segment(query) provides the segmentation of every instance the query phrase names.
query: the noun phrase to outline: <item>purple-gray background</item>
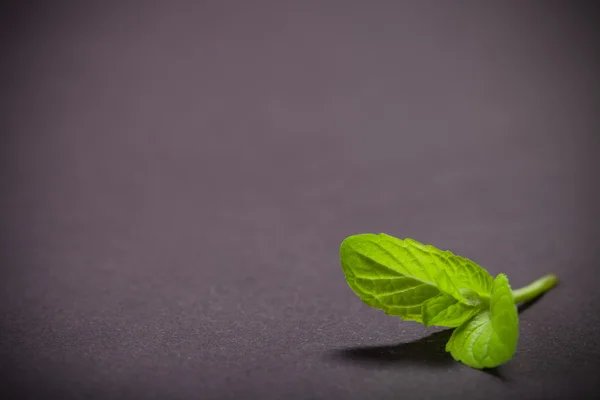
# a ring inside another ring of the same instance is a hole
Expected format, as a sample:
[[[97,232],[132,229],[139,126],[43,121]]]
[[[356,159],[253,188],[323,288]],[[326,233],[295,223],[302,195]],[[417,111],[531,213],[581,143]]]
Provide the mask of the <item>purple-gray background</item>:
[[[255,399],[298,399],[495,398],[532,399],[576,398],[599,392],[595,372],[600,366],[598,182],[599,73],[596,8],[583,2],[399,1],[166,1],[24,2],[3,6],[1,55],[0,246],[0,370],[6,391],[33,398]],[[550,271],[559,274],[561,284],[521,314],[521,336],[516,358],[489,374],[457,364],[442,350],[448,335],[388,316],[367,306],[347,287],[339,263],[339,244],[347,235],[377,231],[420,240],[476,260],[494,274],[505,272],[517,288]]]

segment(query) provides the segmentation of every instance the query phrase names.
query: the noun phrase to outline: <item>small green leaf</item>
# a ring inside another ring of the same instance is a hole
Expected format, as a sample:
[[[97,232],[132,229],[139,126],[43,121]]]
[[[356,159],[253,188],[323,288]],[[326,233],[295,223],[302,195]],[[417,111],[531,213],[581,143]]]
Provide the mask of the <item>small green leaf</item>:
[[[341,262],[348,284],[361,298],[366,304],[382,310],[388,314],[423,323],[422,305],[429,300],[435,298],[441,294],[445,294],[470,307],[477,307],[488,298],[491,287],[492,277],[481,267],[470,261],[446,251],[442,251],[430,245],[424,245],[412,239],[401,240],[385,234],[362,234],[349,237],[343,241],[340,251]],[[448,323],[453,324],[456,318],[452,316],[453,310],[432,319],[443,326]],[[437,305],[435,309],[436,315],[442,312]]]
[[[405,269],[399,257],[406,255],[395,256],[399,249],[390,248],[389,243],[374,235],[363,235],[348,238],[341,245],[341,255],[342,265],[349,285],[361,298],[367,304],[380,309],[388,314],[402,317],[407,320],[421,321],[421,305],[426,301],[440,294],[431,276],[423,268],[415,271]]]
[[[511,289],[506,275],[500,273],[494,281],[491,294],[490,307],[486,310],[481,312],[466,323],[460,326],[455,330],[446,346],[446,350],[450,352],[456,361],[460,361],[474,368],[492,368],[504,363],[512,358],[516,350],[519,329],[518,316]]]

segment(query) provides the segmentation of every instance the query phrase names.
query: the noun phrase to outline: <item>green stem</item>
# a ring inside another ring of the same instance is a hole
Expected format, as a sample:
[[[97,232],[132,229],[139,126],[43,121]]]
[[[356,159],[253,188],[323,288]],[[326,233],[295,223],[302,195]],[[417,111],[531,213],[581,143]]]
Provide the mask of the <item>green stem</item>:
[[[528,285],[522,288],[512,291],[514,298],[514,303],[521,303],[529,301],[548,291],[557,284],[558,280],[557,276],[553,274],[549,274],[544,276],[540,278]]]

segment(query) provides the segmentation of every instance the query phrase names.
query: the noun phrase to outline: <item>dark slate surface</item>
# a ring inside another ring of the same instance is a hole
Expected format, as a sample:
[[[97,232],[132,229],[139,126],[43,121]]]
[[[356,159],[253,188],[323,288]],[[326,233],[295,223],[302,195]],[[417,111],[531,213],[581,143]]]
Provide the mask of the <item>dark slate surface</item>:
[[[599,392],[596,372],[600,366],[598,183],[599,69],[595,9],[555,2],[415,2],[150,1],[146,2],[41,2],[4,6],[2,30],[1,248],[0,359],[3,387],[17,398],[178,399],[369,399],[472,398],[550,399],[591,397]],[[347,235],[377,231],[417,239],[474,259],[495,274],[505,272],[517,288],[550,271],[560,275],[561,284],[521,314],[521,338],[515,360],[487,374],[454,362],[442,349],[449,334],[387,316],[363,304],[346,285],[339,263],[338,246]]]

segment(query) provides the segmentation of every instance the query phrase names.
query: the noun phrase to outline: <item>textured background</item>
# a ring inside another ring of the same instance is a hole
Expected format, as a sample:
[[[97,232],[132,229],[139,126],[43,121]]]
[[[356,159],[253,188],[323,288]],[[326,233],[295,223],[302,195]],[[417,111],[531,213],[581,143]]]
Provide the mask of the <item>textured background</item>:
[[[423,1],[264,1],[56,2],[5,4],[2,16],[0,235],[0,367],[4,388],[17,396],[40,398],[248,399],[253,398],[301,399],[492,398],[535,399],[575,398],[597,394],[600,362],[598,180],[600,65],[596,8],[557,2]],[[521,314],[521,338],[515,360],[487,374],[456,363],[442,350],[448,334],[390,317],[363,304],[347,287],[339,263],[338,245],[347,235],[379,231],[419,240],[476,260],[494,274],[506,272],[516,288],[550,271],[559,274],[561,284]]]

